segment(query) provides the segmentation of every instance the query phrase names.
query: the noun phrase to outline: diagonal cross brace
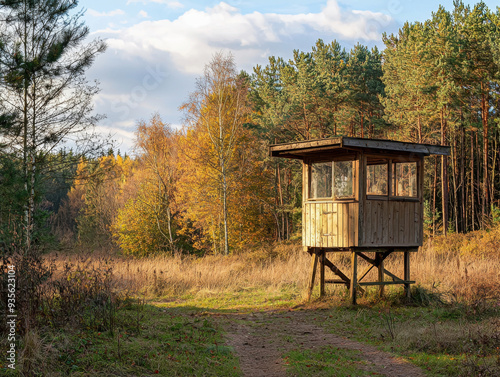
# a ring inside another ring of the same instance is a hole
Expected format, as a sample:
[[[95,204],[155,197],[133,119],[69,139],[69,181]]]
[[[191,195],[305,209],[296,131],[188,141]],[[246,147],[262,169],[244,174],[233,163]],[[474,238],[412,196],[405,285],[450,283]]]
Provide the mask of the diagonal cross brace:
[[[325,266],[329,267],[332,272],[338,276],[344,281],[347,288],[350,289],[351,281],[348,277],[329,260],[326,257],[324,258]],[[358,286],[356,288],[359,292],[364,293],[365,291],[362,287]]]
[[[348,289],[350,287],[350,283],[351,283],[350,279],[344,274],[343,274],[341,270],[336,267],[332,262],[325,257],[324,260],[324,262],[325,266],[329,267],[331,271],[342,279],[345,283]]]
[[[370,272],[373,267],[378,267],[392,252],[393,251],[389,251],[385,252],[379,257],[374,260],[374,259],[370,258],[362,253],[357,254],[371,264],[369,265],[361,275],[360,273],[360,278],[358,279],[358,283],[359,282]]]
[[[392,250],[385,252],[379,258],[374,260],[375,259],[370,258],[362,253],[357,254],[371,264],[361,275],[360,279],[357,281],[361,281],[368,273],[373,267],[378,267],[382,261],[383,262],[393,251]],[[405,280],[398,277],[386,269],[384,268],[383,272],[394,280],[392,281],[399,281],[403,282]]]

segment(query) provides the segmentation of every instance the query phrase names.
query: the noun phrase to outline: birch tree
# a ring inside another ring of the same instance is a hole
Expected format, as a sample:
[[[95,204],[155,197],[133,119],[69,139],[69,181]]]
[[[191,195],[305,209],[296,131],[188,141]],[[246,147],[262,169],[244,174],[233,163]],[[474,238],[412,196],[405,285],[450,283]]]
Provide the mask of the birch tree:
[[[243,125],[247,111],[246,98],[246,87],[238,76],[233,56],[231,54],[225,55],[220,51],[214,55],[211,62],[205,66],[204,73],[196,82],[196,90],[189,96],[189,101],[181,107],[185,112],[187,122],[191,128],[202,128],[208,137],[209,147],[204,153],[204,158],[207,167],[216,173],[220,201],[222,209],[222,217],[224,240],[224,254],[228,254],[230,249],[229,240],[229,229],[228,196],[231,195],[229,182],[235,169],[235,146]]]

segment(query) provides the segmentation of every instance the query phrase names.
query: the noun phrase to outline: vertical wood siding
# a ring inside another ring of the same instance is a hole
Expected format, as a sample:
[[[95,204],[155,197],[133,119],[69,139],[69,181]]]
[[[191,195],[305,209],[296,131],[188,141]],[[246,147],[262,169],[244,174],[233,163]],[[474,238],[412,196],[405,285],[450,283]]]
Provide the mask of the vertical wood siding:
[[[351,247],[358,246],[358,222],[359,204],[356,202],[343,203],[327,202],[305,202],[303,210],[303,245],[311,247]]]
[[[360,246],[417,246],[422,244],[421,231],[422,225],[420,221],[422,211],[420,202],[416,201],[398,201],[376,200],[366,200],[363,215],[363,222],[364,226],[362,240],[360,240]]]

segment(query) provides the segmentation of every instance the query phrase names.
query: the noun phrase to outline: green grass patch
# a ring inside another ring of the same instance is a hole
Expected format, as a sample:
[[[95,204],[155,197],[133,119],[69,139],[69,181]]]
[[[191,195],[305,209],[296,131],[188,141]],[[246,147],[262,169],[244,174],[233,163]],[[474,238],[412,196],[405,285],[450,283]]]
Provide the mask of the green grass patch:
[[[360,356],[360,351],[341,349],[328,346],[313,350],[293,350],[287,353],[284,358],[285,364],[287,368],[287,374],[292,376],[337,377],[349,377],[373,375],[377,375],[377,373],[371,373],[359,368],[366,365]]]
[[[489,311],[475,317],[471,317],[457,305],[426,306],[422,307],[408,306],[386,306],[382,303],[373,307],[367,306],[359,306],[354,308],[349,306],[340,306],[324,311],[324,318],[320,323],[329,332],[374,345],[383,350],[403,357],[425,370],[429,376],[500,376],[500,317],[498,311]]]
[[[465,355],[434,354],[431,354],[422,352],[412,353],[407,356],[408,360],[421,368],[431,376],[460,376],[463,362],[465,359]]]
[[[498,356],[487,356],[483,357],[467,354],[457,354],[459,355],[441,353],[437,354],[432,354],[420,352],[409,355],[408,359],[428,373],[428,375],[437,377],[446,376],[477,377],[477,376],[486,377],[494,377],[499,376],[500,368]]]
[[[201,291],[195,294],[192,293],[185,295],[174,301],[166,300],[160,304],[165,307],[191,307],[203,308],[207,310],[234,311],[254,311],[274,309],[283,309],[292,307],[300,303],[302,299],[301,293],[295,289],[283,289],[279,291],[253,287],[246,289],[241,289],[237,291],[225,292],[219,292]]]
[[[63,331],[54,333],[46,332],[36,351],[43,354],[44,360],[40,366],[33,368],[34,375],[45,375],[49,372],[54,375],[94,376],[99,375],[128,376],[225,376],[240,376],[239,365],[230,348],[225,347],[220,327],[209,318],[195,315],[180,315],[180,311],[136,303],[123,308],[117,314],[115,331],[97,332],[93,330],[73,330],[69,327]],[[6,375],[17,375],[16,372],[11,373]]]

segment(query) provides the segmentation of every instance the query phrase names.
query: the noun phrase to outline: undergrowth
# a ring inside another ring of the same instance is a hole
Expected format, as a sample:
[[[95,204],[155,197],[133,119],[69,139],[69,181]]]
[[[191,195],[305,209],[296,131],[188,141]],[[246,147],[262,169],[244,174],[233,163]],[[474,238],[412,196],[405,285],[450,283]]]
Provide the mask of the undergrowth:
[[[167,257],[131,258],[104,251],[87,253],[80,249],[72,253],[42,255],[37,252],[29,254],[15,253],[4,259],[1,266],[2,291],[1,310],[6,311],[6,264],[15,264],[17,270],[18,358],[17,373],[21,375],[55,375],[108,373],[113,362],[118,374],[131,375],[165,374],[172,375],[238,375],[238,368],[230,349],[224,346],[221,332],[207,316],[202,322],[189,320],[184,314],[193,308],[215,311],[249,311],[296,307],[304,302],[309,276],[309,257],[297,243],[271,245],[229,256],[211,255],[197,257],[179,254]],[[376,289],[367,289],[356,309],[349,307],[346,288],[328,286],[327,293],[331,298],[327,306],[331,309],[336,332],[374,342],[390,350],[395,350],[423,367],[430,365],[442,375],[481,376],[500,375],[500,322],[499,264],[500,260],[499,233],[497,229],[483,234],[454,235],[429,241],[419,252],[411,255],[411,278],[419,283],[413,286],[410,301],[404,296],[402,288],[386,288],[384,297],[380,298]],[[401,276],[402,262],[397,255],[386,259],[385,268]],[[342,271],[349,271],[347,257],[340,252],[330,257]],[[7,346],[5,323],[2,322],[0,348],[3,355]],[[165,340],[157,341],[159,331],[165,334]],[[377,278],[373,270],[365,279]],[[176,309],[182,314],[176,318]]]

